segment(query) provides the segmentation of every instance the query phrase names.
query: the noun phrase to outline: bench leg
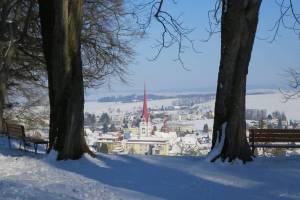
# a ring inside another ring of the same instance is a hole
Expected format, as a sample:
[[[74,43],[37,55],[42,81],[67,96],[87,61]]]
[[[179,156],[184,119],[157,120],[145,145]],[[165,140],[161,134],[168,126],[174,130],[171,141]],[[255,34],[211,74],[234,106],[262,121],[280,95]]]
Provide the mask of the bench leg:
[[[255,147],[255,132],[254,134],[253,130],[250,131],[250,135],[252,138],[252,154],[254,157]]]
[[[24,139],[23,141],[23,145],[25,153],[27,151],[26,148],[26,143]]]
[[[35,155],[36,153],[37,155],[37,150],[38,144],[34,144]]]
[[[49,143],[45,144],[45,151],[47,154],[48,148],[48,144]]]
[[[10,137],[8,135],[9,148],[10,150],[11,148],[11,144]]]

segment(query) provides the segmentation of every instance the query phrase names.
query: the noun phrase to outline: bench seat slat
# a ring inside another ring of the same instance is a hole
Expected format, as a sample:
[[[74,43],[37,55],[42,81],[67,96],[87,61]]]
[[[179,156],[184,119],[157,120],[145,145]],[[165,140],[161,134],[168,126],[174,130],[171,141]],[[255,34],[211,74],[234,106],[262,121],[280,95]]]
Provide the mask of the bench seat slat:
[[[255,133],[255,135],[254,133],[255,137],[266,137],[264,136],[271,137],[300,137],[300,133]],[[254,134],[250,134],[250,136],[252,135]]]
[[[25,137],[25,141],[27,142],[31,142],[37,144],[48,144],[48,141],[38,138],[35,138]]]
[[[258,133],[283,133],[281,134],[288,133],[300,133],[300,129],[249,129],[250,134],[251,132]]]
[[[300,148],[300,144],[294,144],[296,145],[290,144],[257,144],[253,145],[256,147],[267,148]]]
[[[277,138],[271,137],[267,138],[269,137],[265,137],[263,138],[254,138],[254,142],[300,142],[300,138]],[[249,138],[249,141],[252,142],[253,142],[253,138]]]
[[[268,137],[273,138],[271,137],[282,138],[300,138],[300,133],[282,133],[284,134],[280,133],[257,133],[253,136],[255,136],[255,138],[264,137]],[[253,137],[252,133],[250,136],[251,137]]]

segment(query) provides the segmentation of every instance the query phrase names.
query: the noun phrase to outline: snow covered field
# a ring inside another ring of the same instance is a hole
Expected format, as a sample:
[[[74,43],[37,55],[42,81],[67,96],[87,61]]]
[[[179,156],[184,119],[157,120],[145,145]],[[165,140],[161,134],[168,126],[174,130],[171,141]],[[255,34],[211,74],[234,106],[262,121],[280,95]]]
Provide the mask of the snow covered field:
[[[277,92],[278,93],[257,94],[247,95],[246,98],[246,108],[249,109],[266,109],[267,113],[271,113],[275,111],[284,112],[286,115],[288,119],[296,120],[300,120],[300,99],[294,99],[290,100],[287,102],[285,102],[281,93]],[[206,107],[214,108],[215,101],[213,100],[202,105],[208,106]]]
[[[97,114],[99,115],[103,113],[103,112],[107,112],[109,113],[114,112],[118,109],[123,112],[130,112],[138,110],[142,110],[143,102],[122,103],[118,102],[101,102],[93,101],[89,101],[85,103],[85,111],[91,113]],[[172,102],[177,99],[166,99],[162,100],[156,100],[148,101],[151,103],[149,103],[151,108],[160,108],[163,106],[167,106],[172,105]]]
[[[23,152],[19,150],[10,150],[4,145],[0,145],[0,200],[18,199],[27,200],[38,199],[49,200],[88,199],[103,200],[116,199],[120,200],[143,199],[195,200],[224,199],[262,200],[268,199],[273,200],[280,199],[293,200],[300,199],[300,156],[281,157],[271,158],[264,157],[258,158],[253,162],[245,165],[238,163],[233,164],[215,163],[206,162],[204,157],[172,157],[150,156],[109,155],[99,154],[95,159],[85,156],[78,161],[55,161],[55,155],[51,154],[47,156],[43,154],[35,155],[29,152]]]
[[[246,107],[249,109],[267,109],[267,112],[270,113],[276,111],[285,112],[285,113],[289,119],[299,120],[300,118],[300,99],[294,99],[290,100],[287,102],[285,102],[281,93],[272,93],[270,94],[252,95],[248,95],[246,99]]]
[[[295,99],[285,102],[281,93],[277,92],[276,93],[256,94],[246,95],[246,109],[266,109],[269,114],[275,111],[285,112],[287,119],[300,120],[300,99]],[[94,101],[90,101],[85,103],[85,111],[96,114],[100,114],[104,112],[110,113],[115,110],[119,108],[122,112],[132,111],[142,109],[142,102],[126,103],[118,103],[114,102],[108,103],[101,103]],[[167,106],[172,105],[172,102],[177,99],[166,99],[164,100],[159,100],[149,101],[149,107],[154,108],[159,108],[162,106]],[[208,102],[200,104],[200,107],[206,108],[206,110],[214,110],[214,106],[215,102],[214,100]]]

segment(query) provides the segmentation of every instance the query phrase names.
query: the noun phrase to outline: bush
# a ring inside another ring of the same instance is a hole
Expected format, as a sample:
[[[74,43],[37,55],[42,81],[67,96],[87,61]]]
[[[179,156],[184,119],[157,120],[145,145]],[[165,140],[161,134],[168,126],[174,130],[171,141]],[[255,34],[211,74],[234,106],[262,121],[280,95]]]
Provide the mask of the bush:
[[[102,143],[100,147],[100,150],[99,151],[103,153],[106,153],[107,155],[108,151],[108,145],[106,143]]]
[[[284,149],[280,148],[273,148],[271,152],[272,155],[275,156],[285,156],[286,155],[286,151]]]

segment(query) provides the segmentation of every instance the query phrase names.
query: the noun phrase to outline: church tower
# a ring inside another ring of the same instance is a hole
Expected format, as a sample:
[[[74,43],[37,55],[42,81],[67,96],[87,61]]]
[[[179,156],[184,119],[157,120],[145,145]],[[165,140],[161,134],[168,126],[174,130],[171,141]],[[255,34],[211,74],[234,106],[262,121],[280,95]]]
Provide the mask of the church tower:
[[[147,98],[146,85],[144,82],[144,97],[143,106],[143,110],[141,118],[141,121],[139,125],[139,135],[142,136],[150,136],[152,130],[152,126],[150,120],[150,116],[147,103]]]
[[[141,117],[142,121],[148,122],[149,120],[149,113],[147,103],[147,96],[146,89],[146,85],[144,82],[144,95],[143,108],[143,112]]]

